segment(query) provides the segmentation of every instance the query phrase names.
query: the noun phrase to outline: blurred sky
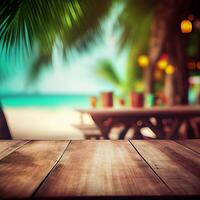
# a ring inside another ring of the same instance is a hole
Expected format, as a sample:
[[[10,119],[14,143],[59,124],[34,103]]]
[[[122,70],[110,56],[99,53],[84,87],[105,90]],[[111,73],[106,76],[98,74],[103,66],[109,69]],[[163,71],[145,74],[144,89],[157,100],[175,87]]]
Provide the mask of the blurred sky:
[[[107,59],[111,61],[121,76],[123,76],[123,68],[126,66],[128,49],[124,49],[119,55],[117,43],[121,33],[120,26],[116,26],[117,22],[117,17],[124,7],[118,5],[114,6],[107,18],[102,23],[103,33],[101,39],[96,37],[96,42],[91,46],[90,50],[79,53],[72,49],[67,61],[62,59],[62,44],[56,43],[54,48],[52,58],[52,66],[48,67],[44,67],[36,81],[27,83],[28,76],[30,68],[37,56],[37,51],[29,57],[15,58],[14,53],[19,50],[15,48],[8,59],[5,55],[5,50],[0,56],[0,66],[2,74],[5,78],[0,81],[0,95],[8,94],[9,95],[21,93],[26,94],[96,94],[103,90],[113,90],[112,86],[101,78],[97,76],[96,70],[99,62],[102,59]],[[2,48],[1,43],[0,48]]]

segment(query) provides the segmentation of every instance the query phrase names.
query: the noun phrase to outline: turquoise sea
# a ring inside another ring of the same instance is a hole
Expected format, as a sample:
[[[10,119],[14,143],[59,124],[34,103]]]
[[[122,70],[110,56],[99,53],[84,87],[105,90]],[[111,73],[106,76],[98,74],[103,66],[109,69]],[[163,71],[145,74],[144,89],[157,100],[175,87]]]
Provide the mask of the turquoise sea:
[[[11,95],[9,96],[4,96],[0,97],[1,105],[2,103],[3,107],[18,107],[37,106],[47,107],[62,106],[66,106],[72,108],[88,108],[89,106],[89,95]]]

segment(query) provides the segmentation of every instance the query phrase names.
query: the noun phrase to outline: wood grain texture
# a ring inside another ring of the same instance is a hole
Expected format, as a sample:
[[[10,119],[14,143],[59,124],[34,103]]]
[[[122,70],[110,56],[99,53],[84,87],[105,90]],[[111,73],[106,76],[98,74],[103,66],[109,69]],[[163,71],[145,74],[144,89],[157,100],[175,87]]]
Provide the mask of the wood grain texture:
[[[65,141],[32,141],[27,144],[0,160],[0,197],[3,198],[29,198],[37,188],[39,185],[47,175],[52,168],[60,157],[67,146],[69,142]]]
[[[141,195],[160,195],[169,194],[169,190],[165,185],[154,173],[138,154],[128,141],[121,141],[101,140],[97,141],[89,140],[83,141],[72,141],[67,150],[60,161],[37,192],[35,197],[51,197],[80,196],[84,197],[97,196],[118,196]]]
[[[200,139],[191,139],[189,140],[178,140],[177,142],[190,149],[198,153],[200,153]]]
[[[21,140],[0,140],[0,159],[1,159],[5,157],[16,150],[17,149],[21,147],[29,141]]]
[[[179,195],[200,195],[200,155],[185,147],[173,141],[165,141],[154,140],[150,141],[131,141],[134,146],[142,156],[155,171],[157,173],[173,192],[174,194]]]

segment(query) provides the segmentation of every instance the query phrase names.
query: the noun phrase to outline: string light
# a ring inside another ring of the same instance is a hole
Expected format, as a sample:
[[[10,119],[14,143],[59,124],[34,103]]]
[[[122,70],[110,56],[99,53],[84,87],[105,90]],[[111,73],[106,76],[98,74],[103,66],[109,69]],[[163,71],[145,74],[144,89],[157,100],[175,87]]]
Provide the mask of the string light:
[[[157,63],[158,68],[162,70],[163,70],[167,67],[168,63],[169,62],[165,59],[160,59]]]
[[[169,75],[173,74],[175,71],[175,67],[172,65],[168,65],[165,70],[165,73]]]
[[[138,58],[138,63],[140,67],[144,68],[148,67],[149,63],[149,59],[148,56],[144,55],[140,55]]]

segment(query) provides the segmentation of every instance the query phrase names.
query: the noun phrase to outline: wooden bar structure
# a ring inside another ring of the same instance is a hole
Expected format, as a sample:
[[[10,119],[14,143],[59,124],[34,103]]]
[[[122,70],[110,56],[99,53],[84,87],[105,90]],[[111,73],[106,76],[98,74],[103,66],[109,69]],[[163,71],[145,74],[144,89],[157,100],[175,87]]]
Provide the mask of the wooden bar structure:
[[[133,128],[136,134],[134,139],[142,139],[143,137],[140,131],[141,128],[145,127],[149,127],[155,134],[157,139],[177,139],[179,136],[179,131],[182,125],[187,125],[188,128],[193,128],[196,118],[200,119],[200,106],[189,106],[185,105],[183,106],[157,107],[147,108],[123,108],[119,109],[117,108],[106,108],[84,109],[77,109],[80,113],[84,114],[85,113],[90,115],[95,123],[100,129],[102,134],[105,139],[109,139],[109,133],[112,127],[120,123],[125,126],[124,131],[120,135],[119,139],[123,139],[126,133],[129,128]],[[187,138],[195,138],[195,136],[200,139],[200,134],[194,129],[194,133],[191,131],[187,131]]]
[[[105,140],[59,141],[26,141],[4,140],[0,141],[0,199],[64,199],[153,199],[198,199],[200,196],[200,150],[199,148],[200,140],[179,140],[175,141],[169,140]]]

